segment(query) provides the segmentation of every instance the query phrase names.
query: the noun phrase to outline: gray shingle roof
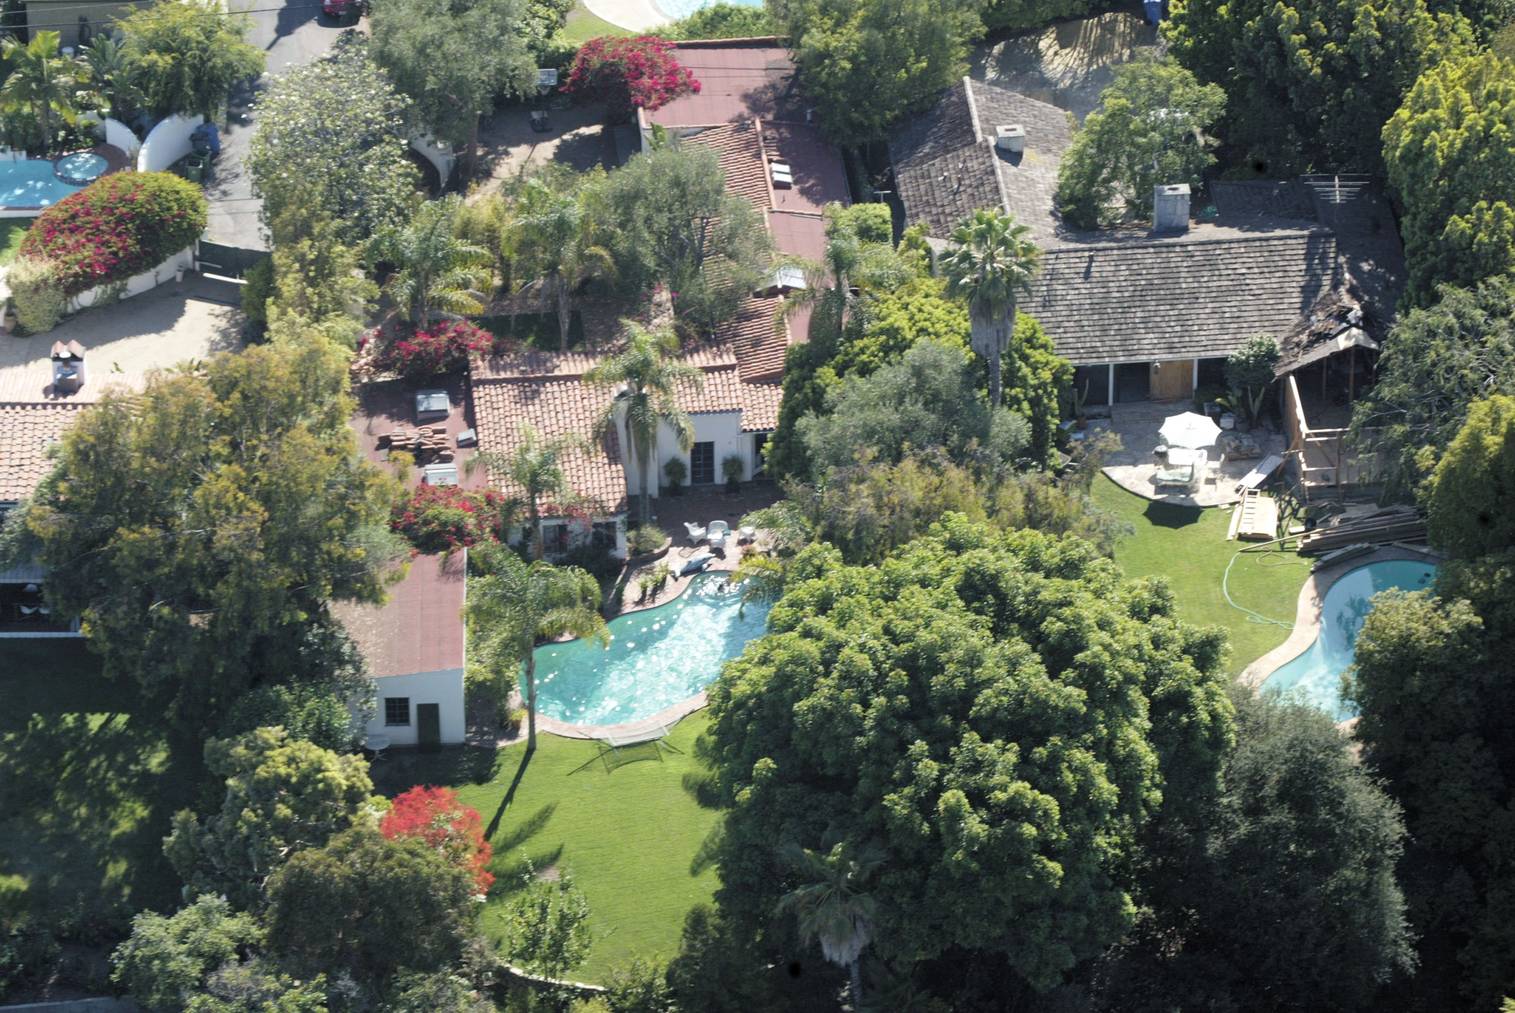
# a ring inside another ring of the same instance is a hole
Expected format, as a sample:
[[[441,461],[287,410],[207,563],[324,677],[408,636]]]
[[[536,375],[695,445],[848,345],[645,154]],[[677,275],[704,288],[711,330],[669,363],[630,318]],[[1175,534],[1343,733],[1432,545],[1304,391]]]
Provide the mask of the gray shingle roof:
[[[1261,233],[1201,224],[1184,235],[1061,247],[1046,251],[1032,291],[1020,308],[1040,320],[1053,340],[1059,354],[1078,364],[1225,356],[1259,333],[1282,338],[1340,278],[1334,236],[1322,229],[1275,229]]]

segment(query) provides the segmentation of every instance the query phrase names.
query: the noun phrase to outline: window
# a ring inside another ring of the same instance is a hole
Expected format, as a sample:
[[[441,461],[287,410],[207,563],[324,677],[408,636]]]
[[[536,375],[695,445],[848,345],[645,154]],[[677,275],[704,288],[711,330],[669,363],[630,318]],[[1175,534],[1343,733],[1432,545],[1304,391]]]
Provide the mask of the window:
[[[770,435],[769,433],[755,433],[752,438],[752,448],[753,472],[752,477],[756,479],[766,474],[766,462],[763,455]]]
[[[385,697],[384,702],[385,724],[389,726],[408,726],[410,722],[410,699],[406,697]]]
[[[594,547],[610,551],[614,551],[616,547],[618,538],[618,523],[612,520],[594,522],[591,531],[591,543]]]
[[[712,484],[715,480],[715,450],[713,441],[693,443],[690,454],[690,485]]]
[[[568,552],[570,545],[570,532],[568,523],[549,523],[543,525],[543,536],[544,553],[553,556],[560,556]]]

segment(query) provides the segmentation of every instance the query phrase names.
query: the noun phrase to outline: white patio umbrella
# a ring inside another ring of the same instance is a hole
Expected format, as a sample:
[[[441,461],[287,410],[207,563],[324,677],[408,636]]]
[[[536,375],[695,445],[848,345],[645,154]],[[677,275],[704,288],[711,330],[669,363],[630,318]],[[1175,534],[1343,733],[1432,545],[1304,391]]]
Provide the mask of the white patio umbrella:
[[[1191,412],[1184,412],[1165,419],[1159,431],[1159,436],[1168,446],[1195,449],[1213,446],[1221,431],[1215,422],[1207,416]]]

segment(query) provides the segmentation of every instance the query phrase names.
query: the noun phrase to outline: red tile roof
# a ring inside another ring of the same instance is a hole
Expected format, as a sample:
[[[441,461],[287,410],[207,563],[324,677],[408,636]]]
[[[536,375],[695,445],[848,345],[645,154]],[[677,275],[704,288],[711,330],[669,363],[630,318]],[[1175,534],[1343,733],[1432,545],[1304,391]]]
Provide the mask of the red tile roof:
[[[89,406],[83,403],[59,401],[30,403],[0,403],[0,502],[12,502],[28,498],[53,467],[49,449],[77,419],[81,410]]]
[[[761,138],[754,121],[746,121],[705,128],[681,137],[681,141],[710,148],[716,153],[719,165],[725,177],[724,182],[727,191],[747,198],[759,212],[765,212],[771,207],[771,196]]]
[[[466,598],[466,552],[460,550],[447,556],[421,555],[413,559],[403,580],[389,588],[387,601],[381,606],[334,603],[332,608],[362,652],[371,675],[377,678],[459,669],[464,666],[465,628],[462,616]]]
[[[667,126],[706,126],[762,117],[803,120],[805,105],[795,83],[794,66],[786,49],[773,40],[719,40],[677,43],[675,53],[680,64],[690,70],[701,86],[699,93],[682,95],[656,111],[642,113],[647,122]]]

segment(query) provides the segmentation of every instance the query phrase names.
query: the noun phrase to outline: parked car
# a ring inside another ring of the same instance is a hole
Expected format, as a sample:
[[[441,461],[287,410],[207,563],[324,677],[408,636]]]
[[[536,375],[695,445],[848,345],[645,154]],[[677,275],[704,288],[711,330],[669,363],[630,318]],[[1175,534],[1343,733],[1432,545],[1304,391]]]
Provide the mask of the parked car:
[[[362,16],[368,13],[368,0],[322,0],[322,14],[334,20],[355,22]]]

